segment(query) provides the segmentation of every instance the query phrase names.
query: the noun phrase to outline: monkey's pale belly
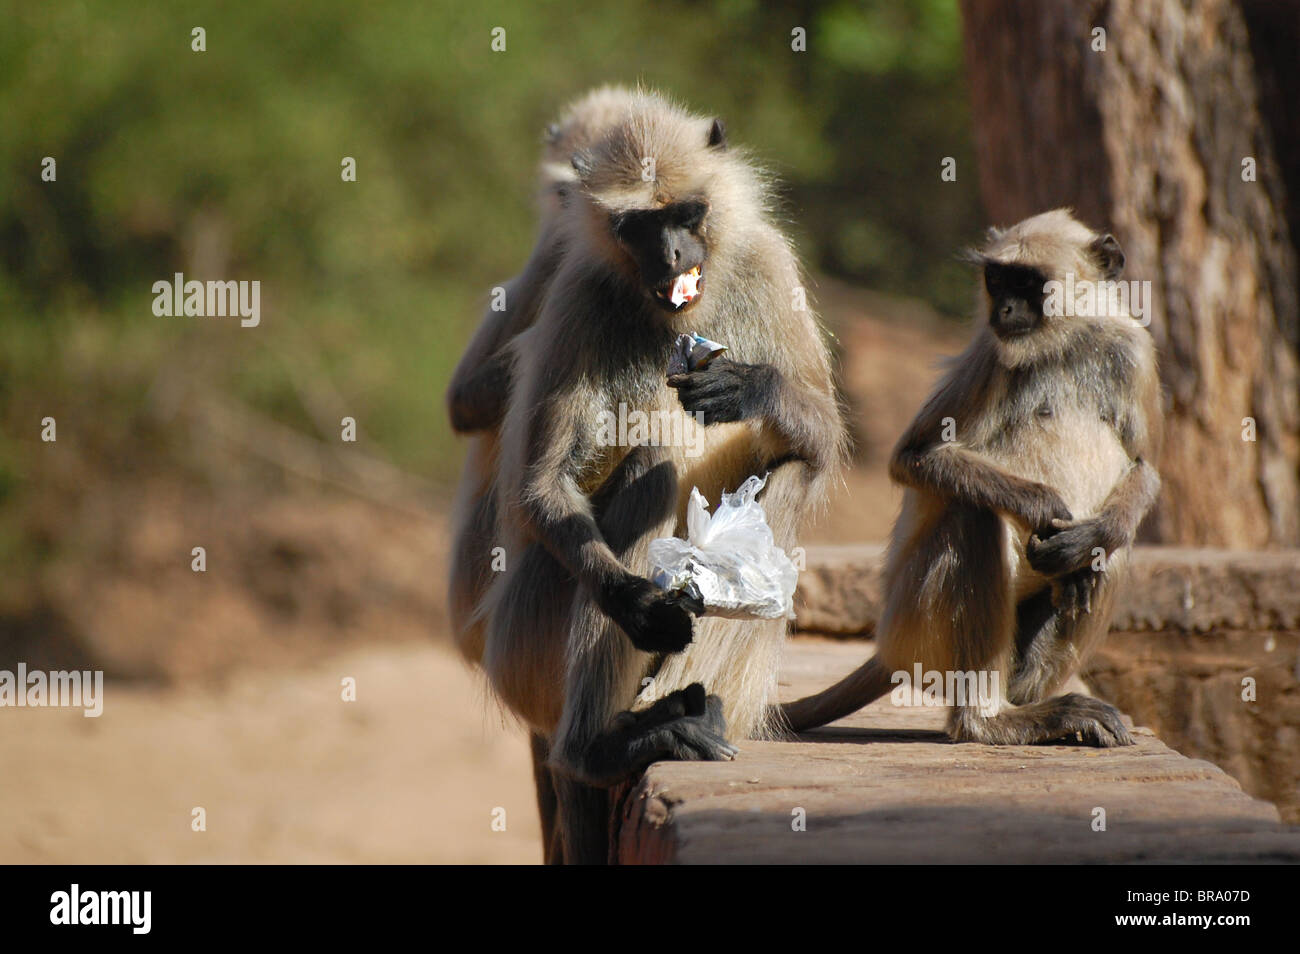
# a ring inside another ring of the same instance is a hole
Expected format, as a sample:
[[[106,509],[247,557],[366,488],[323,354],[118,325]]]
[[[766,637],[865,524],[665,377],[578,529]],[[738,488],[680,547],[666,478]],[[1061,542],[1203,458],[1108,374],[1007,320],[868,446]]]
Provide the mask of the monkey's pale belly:
[[[1016,476],[1042,483],[1056,490],[1069,508],[1075,520],[1095,515],[1114,487],[1133,464],[1114,429],[1092,410],[1068,407],[1046,422],[1024,425],[1007,442],[1015,449],[1014,455],[1004,455],[993,452],[989,456]]]
[[[1076,521],[1096,515],[1114,487],[1133,465],[1113,428],[1091,410],[1070,408],[1041,424],[1025,427],[1020,440],[1013,439],[1013,446],[1019,446],[1023,452],[1014,461],[990,455],[1017,476],[1042,483],[1057,490]],[[1046,586],[1046,579],[1029,567],[1024,551],[1032,530],[1012,520],[1003,520],[1005,553],[1017,601]]]

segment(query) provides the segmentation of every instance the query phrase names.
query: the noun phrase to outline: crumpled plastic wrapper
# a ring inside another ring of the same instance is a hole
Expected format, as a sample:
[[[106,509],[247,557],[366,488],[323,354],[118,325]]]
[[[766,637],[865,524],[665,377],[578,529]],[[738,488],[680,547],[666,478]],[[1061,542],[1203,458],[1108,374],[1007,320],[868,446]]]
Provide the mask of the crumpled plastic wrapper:
[[[692,333],[679,335],[675,342],[674,348],[669,359],[668,376],[704,369],[716,357],[728,350],[726,346]]]
[[[722,501],[710,517],[707,500],[694,487],[687,511],[688,539],[673,537],[656,539],[649,544],[651,581],[668,590],[686,590],[704,601],[705,615],[741,619],[793,618],[793,595],[797,581],[797,570],[787,555],[775,542],[761,505],[755,498],[767,480],[753,475],[733,494],[723,494]]]

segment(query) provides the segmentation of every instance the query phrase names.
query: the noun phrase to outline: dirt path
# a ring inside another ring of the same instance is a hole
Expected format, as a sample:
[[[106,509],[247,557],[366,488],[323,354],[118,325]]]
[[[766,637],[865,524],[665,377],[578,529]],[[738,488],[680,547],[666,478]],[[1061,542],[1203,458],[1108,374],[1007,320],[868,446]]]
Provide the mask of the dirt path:
[[[220,690],[155,690],[106,686],[103,716],[85,719],[78,710],[5,708],[0,716],[0,863],[332,863],[534,863],[541,859],[526,740],[518,729],[506,726],[465,667],[444,649],[409,644],[356,651],[330,659],[311,670],[245,675]],[[356,678],[357,702],[341,701],[341,679]],[[191,810],[206,808],[207,831],[191,831]],[[505,808],[506,831],[492,831],[493,809]]]

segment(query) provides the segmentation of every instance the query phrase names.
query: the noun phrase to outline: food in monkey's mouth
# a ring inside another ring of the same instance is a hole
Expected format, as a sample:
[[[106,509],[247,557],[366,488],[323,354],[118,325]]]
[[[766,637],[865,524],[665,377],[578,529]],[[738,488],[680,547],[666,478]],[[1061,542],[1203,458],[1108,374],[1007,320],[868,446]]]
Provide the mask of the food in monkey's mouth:
[[[702,270],[700,266],[696,266],[688,271],[677,275],[668,289],[656,289],[656,295],[672,304],[675,309],[679,310],[689,303],[695,300],[701,294]]]

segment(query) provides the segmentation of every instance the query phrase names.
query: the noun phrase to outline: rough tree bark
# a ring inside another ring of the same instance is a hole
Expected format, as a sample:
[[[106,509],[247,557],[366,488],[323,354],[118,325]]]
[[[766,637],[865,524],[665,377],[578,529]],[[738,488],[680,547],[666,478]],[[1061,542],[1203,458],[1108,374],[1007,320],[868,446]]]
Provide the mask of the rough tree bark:
[[[1245,548],[1300,543],[1300,337],[1297,319],[1297,259],[1290,232],[1286,176],[1295,166],[1278,164],[1273,141],[1293,136],[1297,70],[1270,63],[1263,77],[1257,72],[1247,20],[1234,0],[1088,0],[1072,3],[1025,0],[961,0],[982,199],[992,221],[1004,225],[1048,208],[1071,205],[1086,222],[1115,232],[1129,256],[1125,276],[1152,282],[1151,330],[1160,346],[1168,423],[1163,458],[1164,493],[1143,534],[1151,540]],[[1242,181],[1244,158],[1255,159],[1257,181]],[[1254,419],[1256,441],[1244,440],[1244,418]],[[1094,50],[1096,28],[1105,29],[1105,50]],[[1300,198],[1300,183],[1290,182],[1292,201]],[[1274,103],[1261,102],[1261,82]],[[1263,18],[1252,16],[1251,26],[1262,30]]]

